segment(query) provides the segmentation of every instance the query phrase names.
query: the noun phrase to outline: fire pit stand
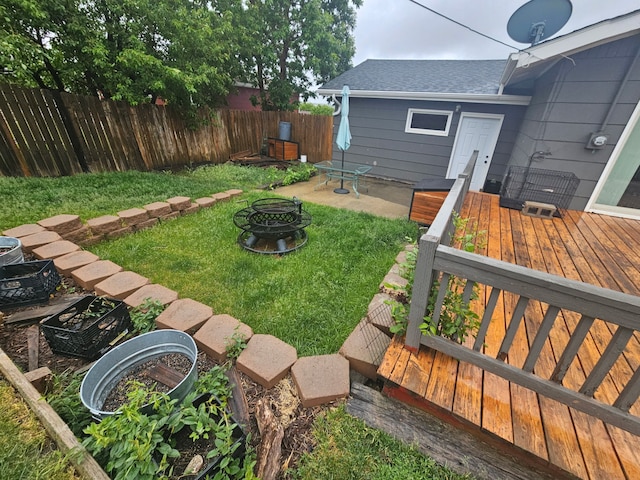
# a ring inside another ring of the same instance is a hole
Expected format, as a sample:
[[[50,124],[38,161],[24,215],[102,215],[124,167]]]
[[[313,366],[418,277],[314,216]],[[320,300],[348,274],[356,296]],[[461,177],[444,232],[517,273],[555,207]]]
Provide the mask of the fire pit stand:
[[[233,218],[234,224],[242,230],[238,238],[238,243],[245,249],[256,253],[269,254],[283,254],[296,250],[304,245],[307,240],[307,235],[304,229],[311,223],[311,215],[302,209],[302,202],[295,198],[291,200],[276,198],[266,198],[255,201],[250,206],[235,213]]]

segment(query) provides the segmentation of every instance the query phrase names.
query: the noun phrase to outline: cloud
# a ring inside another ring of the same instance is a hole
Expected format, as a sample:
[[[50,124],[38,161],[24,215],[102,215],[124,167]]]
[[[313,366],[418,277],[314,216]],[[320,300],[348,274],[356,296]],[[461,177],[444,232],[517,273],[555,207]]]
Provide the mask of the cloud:
[[[356,44],[356,55],[353,61],[355,66],[368,58],[385,59],[502,59],[519,48],[525,48],[529,45],[518,43],[509,38],[506,28],[509,18],[525,1],[519,0],[417,0],[424,5],[514,47],[510,48],[473,33],[407,0],[365,0],[358,12],[355,34]],[[556,35],[565,34],[588,25],[638,9],[637,0],[608,0],[604,9],[602,0],[574,0],[572,16],[569,21]]]

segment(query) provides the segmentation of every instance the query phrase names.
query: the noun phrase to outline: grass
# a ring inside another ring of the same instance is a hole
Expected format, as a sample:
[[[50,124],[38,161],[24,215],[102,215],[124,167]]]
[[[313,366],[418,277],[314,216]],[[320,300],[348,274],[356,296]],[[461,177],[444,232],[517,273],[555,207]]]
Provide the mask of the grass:
[[[151,203],[157,201],[163,201],[174,196],[188,196],[195,199],[233,188],[248,189],[283,178],[285,174],[274,169],[259,169],[225,164],[174,173],[166,172],[142,172],[134,171],[88,174],[81,174],[70,177],[48,178],[0,177],[0,203],[3,207],[0,211],[0,231],[24,224],[32,223],[61,213],[79,215],[81,219],[86,220]]]
[[[394,480],[398,479],[431,480],[464,480],[472,477],[457,474],[426,457],[413,447],[401,443],[385,433],[367,426],[362,421],[347,414],[343,406],[333,410],[316,420],[314,427],[314,436],[318,444],[312,453],[303,456],[296,471],[291,473],[292,478],[300,480],[313,480],[317,479],[330,480]]]
[[[80,479],[73,468],[48,436],[44,428],[40,423],[24,401],[20,399],[15,390],[6,381],[0,380],[0,478],[15,480],[63,480]]]
[[[367,214],[310,204],[305,206],[314,219],[307,229],[308,243],[298,251],[282,256],[252,254],[240,248],[236,242],[239,230],[231,221],[235,212],[265,194],[251,193],[244,196],[242,202],[224,203],[172,222],[165,222],[154,228],[99,244],[89,248],[102,259],[110,260],[157,283],[177,291],[182,298],[191,298],[212,307],[215,313],[227,313],[251,326],[255,333],[271,334],[296,347],[300,356],[335,353],[366,312],[368,305],[405,242],[405,237],[414,233],[415,226],[404,220],[390,220]]]
[[[231,201],[157,226],[151,229],[92,247],[97,254],[179,292],[181,297],[195,299],[212,306],[216,313],[228,313],[251,325],[256,332],[271,333],[297,347],[299,355],[335,352],[365,313],[367,306],[408,235],[416,237],[416,225],[403,220],[388,220],[365,214],[309,204],[304,206],[313,217],[307,246],[283,257],[249,254],[234,243],[239,231],[231,221],[233,213],[247,204]],[[232,188],[240,188],[248,192],[256,186],[281,180],[285,174],[277,171],[222,165],[178,173],[125,172],[57,178],[0,178],[0,231],[62,213],[78,215],[85,220],[177,196],[196,198]],[[305,457],[299,469],[288,472],[294,479],[387,479],[405,478],[454,479],[463,478],[435,465],[431,459],[352,418],[341,407],[319,421],[314,432],[319,446]],[[32,443],[2,423],[0,434],[0,478],[67,478],[39,465],[42,449],[28,450]],[[18,452],[26,474],[5,472],[4,456],[15,457]],[[25,416],[12,410],[15,399],[1,396],[0,412],[21,419]],[[243,194],[242,200],[248,202],[268,194],[252,192]],[[57,456],[56,465],[64,463]],[[36,473],[29,473],[32,465]]]

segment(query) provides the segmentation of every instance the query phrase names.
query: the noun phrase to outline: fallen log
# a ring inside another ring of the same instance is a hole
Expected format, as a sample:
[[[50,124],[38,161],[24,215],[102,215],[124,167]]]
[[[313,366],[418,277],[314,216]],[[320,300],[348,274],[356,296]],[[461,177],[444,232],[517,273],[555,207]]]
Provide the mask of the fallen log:
[[[281,462],[282,448],[282,442],[284,435],[284,430],[282,426],[276,419],[267,401],[260,399],[256,405],[256,418],[261,438],[260,444],[258,448],[256,468],[256,476],[263,480],[275,480],[279,474]]]

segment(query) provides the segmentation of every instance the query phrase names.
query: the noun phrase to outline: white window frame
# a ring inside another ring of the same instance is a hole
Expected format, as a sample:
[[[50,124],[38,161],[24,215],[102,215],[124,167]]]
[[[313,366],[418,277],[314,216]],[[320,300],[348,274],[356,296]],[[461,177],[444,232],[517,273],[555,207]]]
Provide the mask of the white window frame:
[[[408,111],[405,127],[405,133],[412,133],[425,135],[444,136],[448,136],[453,115],[453,111],[448,111],[424,109],[409,108]],[[444,130],[435,130],[415,128],[411,127],[413,115],[414,113],[421,114],[430,114],[447,116],[447,121]]]

